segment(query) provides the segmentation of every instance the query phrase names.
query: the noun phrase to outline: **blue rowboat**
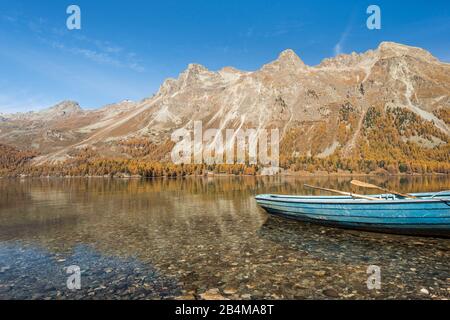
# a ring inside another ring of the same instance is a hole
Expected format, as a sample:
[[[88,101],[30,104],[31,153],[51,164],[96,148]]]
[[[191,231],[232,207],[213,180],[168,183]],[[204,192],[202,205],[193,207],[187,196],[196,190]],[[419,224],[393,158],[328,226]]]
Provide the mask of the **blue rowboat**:
[[[296,196],[265,194],[255,196],[257,203],[270,214],[279,215],[304,221],[345,228],[358,229],[370,231],[419,235],[430,235],[450,237],[450,191],[438,193],[412,193],[417,198],[403,198],[390,194],[369,195],[377,200],[356,199],[349,196]]]

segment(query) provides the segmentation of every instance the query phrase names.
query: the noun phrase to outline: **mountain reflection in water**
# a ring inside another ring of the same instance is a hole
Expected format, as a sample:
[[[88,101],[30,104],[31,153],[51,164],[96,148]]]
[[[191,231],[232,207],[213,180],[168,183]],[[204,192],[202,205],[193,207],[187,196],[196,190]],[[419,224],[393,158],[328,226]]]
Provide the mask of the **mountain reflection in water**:
[[[318,194],[302,187],[304,183],[350,191],[350,177],[303,178],[277,177],[216,177],[200,178],[137,180],[102,179],[32,179],[18,180],[0,179],[0,298],[72,298],[145,299],[198,298],[209,289],[227,298],[412,298],[449,297],[450,259],[450,241],[443,239],[398,236],[328,228],[268,216],[255,204],[254,195],[261,193]],[[367,181],[405,192],[450,190],[450,178],[430,177],[371,179]],[[79,265],[82,270],[82,289],[74,293],[66,292],[64,268],[72,264]],[[372,264],[381,266],[382,288],[376,291],[366,289],[367,267]],[[425,296],[419,291],[425,287],[431,293]],[[32,285],[33,279],[44,279],[37,285]]]

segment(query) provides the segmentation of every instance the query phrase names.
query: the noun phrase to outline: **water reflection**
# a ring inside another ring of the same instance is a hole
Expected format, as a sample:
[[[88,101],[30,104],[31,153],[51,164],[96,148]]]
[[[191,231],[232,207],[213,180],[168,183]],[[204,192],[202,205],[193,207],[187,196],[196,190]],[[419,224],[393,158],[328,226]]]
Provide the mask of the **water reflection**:
[[[178,296],[198,298],[208,290],[217,289],[218,294],[231,298],[377,298],[448,297],[450,241],[443,239],[405,237],[326,228],[282,219],[269,218],[255,203],[253,196],[259,193],[311,194],[311,190],[304,190],[303,183],[348,190],[350,186],[348,177],[300,178],[288,178],[221,177],[215,178],[157,179],[153,180],[65,179],[0,180],[0,267],[4,268],[0,276],[0,295],[4,298],[30,297],[39,298],[51,297],[68,298],[174,298]],[[88,287],[77,294],[67,293],[60,277],[51,290],[40,292],[41,288],[14,281],[28,272],[14,263],[14,259],[22,260],[22,266],[28,266],[51,273],[55,272],[55,257],[81,266],[86,265],[93,274],[87,274]],[[450,190],[450,180],[445,177],[415,177],[385,180],[377,178],[367,180],[402,192]],[[382,267],[384,279],[382,290],[377,292],[367,290],[365,283],[367,279],[366,269],[369,264],[377,264]],[[143,272],[151,274],[149,282],[136,281],[135,263]],[[117,280],[125,277],[120,289],[102,280],[105,275]],[[40,259],[32,260],[27,250],[42,252]],[[427,287],[431,295],[425,297],[419,293],[422,287]],[[146,290],[145,283],[153,289]],[[96,265],[95,260],[104,261]]]

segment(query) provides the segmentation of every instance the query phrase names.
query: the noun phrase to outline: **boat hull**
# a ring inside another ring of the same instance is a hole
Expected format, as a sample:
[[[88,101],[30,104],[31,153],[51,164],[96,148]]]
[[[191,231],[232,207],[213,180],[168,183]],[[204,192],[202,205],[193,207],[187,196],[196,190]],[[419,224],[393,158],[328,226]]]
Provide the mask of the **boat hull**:
[[[386,200],[380,199],[379,201],[357,200],[347,197],[304,197],[269,195],[260,195],[256,197],[257,203],[270,214],[329,226],[362,230],[415,235],[450,237],[450,197],[443,196],[438,199],[427,198],[425,194],[418,194],[418,199]]]

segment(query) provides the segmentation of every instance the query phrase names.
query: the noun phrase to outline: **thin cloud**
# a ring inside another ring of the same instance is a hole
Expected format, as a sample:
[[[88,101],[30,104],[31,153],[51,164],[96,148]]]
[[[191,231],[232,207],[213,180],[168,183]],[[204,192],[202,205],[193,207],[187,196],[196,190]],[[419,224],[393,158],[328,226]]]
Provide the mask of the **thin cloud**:
[[[274,29],[267,32],[264,35],[266,38],[275,37],[287,34],[291,32],[300,30],[304,28],[305,24],[305,23],[297,21],[289,21],[287,22],[283,22],[277,25]]]
[[[239,36],[245,38],[250,38],[254,36],[255,35],[255,31],[254,27],[249,27],[244,31],[239,32]]]
[[[7,50],[0,50],[0,57],[5,58],[29,70],[30,75],[43,76],[66,87],[71,87],[75,82],[77,85],[77,91],[95,92],[95,95],[107,99],[111,102],[122,100],[125,95],[130,99],[138,99],[142,96],[142,92],[146,90],[145,86],[138,82],[131,84],[119,78],[111,77],[100,70],[86,66],[74,66],[48,59],[46,54],[33,50],[22,50],[12,47]],[[71,93],[70,89],[62,95],[56,91],[49,96],[45,96],[40,94],[32,94],[37,90],[33,86],[29,88],[30,84],[20,84],[20,87],[5,80],[0,79],[0,86],[2,89],[0,93],[0,112],[12,113],[20,111],[38,110],[52,106],[62,100],[71,99],[79,101],[83,98],[76,93]],[[31,55],[35,58],[32,60],[28,59]],[[86,104],[81,106],[85,108]]]
[[[74,37],[78,40],[91,44],[97,47],[98,49],[108,53],[119,53],[125,51],[122,47],[115,45],[108,41],[103,41],[95,39],[90,38],[83,35],[75,35]]]
[[[345,45],[348,38],[351,33],[354,20],[355,20],[356,12],[356,7],[354,7],[352,11],[349,19],[345,29],[342,33],[337,43],[334,45],[333,50],[335,56],[339,55],[345,52]]]
[[[7,114],[19,112],[27,112],[33,110],[38,110],[43,108],[49,105],[54,104],[54,101],[50,101],[42,96],[30,96],[29,92],[16,92],[14,95],[0,94],[0,114]]]
[[[18,18],[19,17],[2,16],[2,19],[10,23],[20,24],[36,35],[37,39],[55,49],[80,56],[93,62],[100,64],[123,68],[127,68],[133,71],[140,73],[144,72],[145,68],[137,56],[134,52],[129,52],[122,47],[111,42],[92,38],[52,26],[50,26],[46,20],[42,18],[34,18],[28,19],[24,17]]]
[[[76,43],[72,46],[63,44],[58,38],[51,43],[56,48],[81,56],[96,63],[109,65],[117,67],[127,68],[140,73],[145,71],[145,69],[140,62],[135,53],[126,51],[125,49],[110,42],[89,38],[85,36],[77,35],[71,39]]]
[[[10,23],[14,23],[17,22],[17,17],[16,17],[9,15],[2,15],[1,18],[1,20],[3,20]]]
[[[333,52],[334,50],[334,55],[336,56],[342,54],[342,45],[344,40],[342,36],[338,43],[336,43],[336,45],[334,47]]]
[[[275,37],[284,35],[294,31],[297,31],[303,29],[305,25],[305,23],[297,21],[286,21],[280,23],[274,27],[268,30],[256,30],[255,27],[248,27],[245,31],[240,33],[240,36],[246,38],[258,37],[267,38]]]
[[[75,47],[66,45],[61,42],[55,41],[49,41],[44,38],[40,38],[41,41],[48,44],[53,48],[75,55],[77,55],[94,62],[100,64],[106,65],[110,65],[116,67],[128,68],[132,70],[140,73],[145,71],[144,67],[133,59],[136,54],[127,54],[127,57],[121,60],[110,54],[109,53],[83,47]]]
[[[339,40],[335,45],[333,49],[334,55],[336,56],[342,54],[344,51],[344,46],[349,35],[351,31],[351,23],[349,23],[345,30],[341,35],[340,39]]]

